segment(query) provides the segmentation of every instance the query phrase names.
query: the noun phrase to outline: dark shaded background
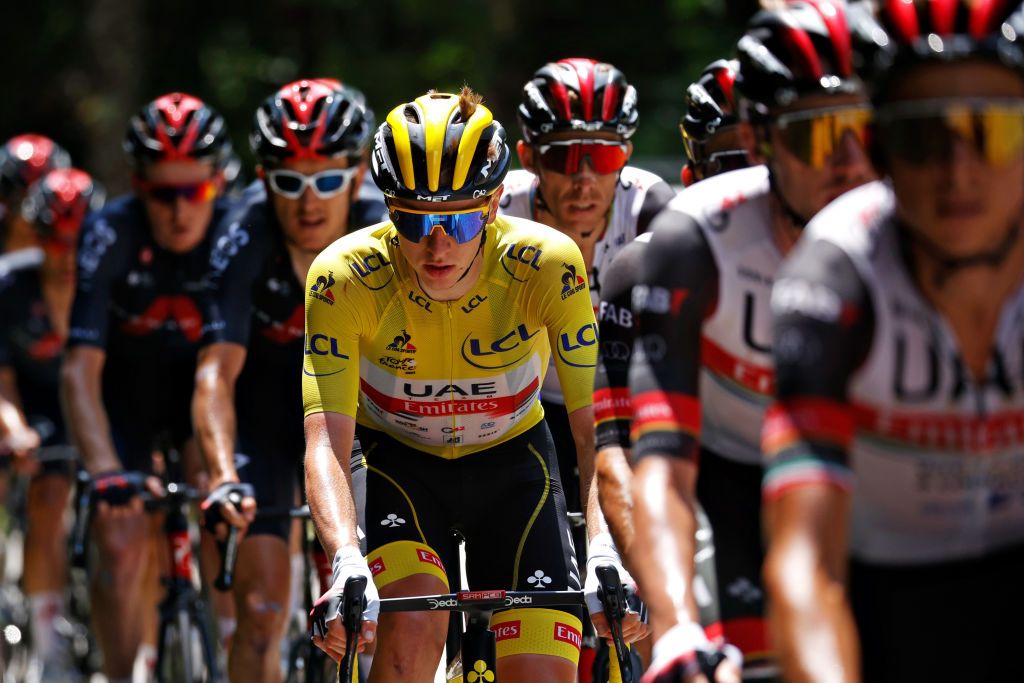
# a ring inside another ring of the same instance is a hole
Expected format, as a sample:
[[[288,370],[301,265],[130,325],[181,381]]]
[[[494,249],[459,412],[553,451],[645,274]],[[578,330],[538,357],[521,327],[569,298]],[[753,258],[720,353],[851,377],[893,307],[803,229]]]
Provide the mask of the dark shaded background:
[[[113,192],[127,188],[127,170],[119,144],[128,118],[142,103],[166,91],[183,90],[203,98],[226,115],[236,147],[251,170],[247,136],[255,106],[284,82],[305,76],[334,76],[363,90],[381,122],[391,108],[432,88],[453,90],[465,82],[480,92],[514,139],[520,138],[514,112],[523,82],[544,62],[568,56],[586,56],[615,63],[638,89],[641,119],[635,141],[637,161],[675,181],[683,154],[677,126],[685,88],[708,62],[730,53],[744,23],[756,8],[752,0],[640,0],[634,3],[574,0],[169,0],[43,0],[14,7],[4,27],[4,106],[0,108],[0,137],[31,131],[50,135],[70,150],[76,165],[95,173]]]

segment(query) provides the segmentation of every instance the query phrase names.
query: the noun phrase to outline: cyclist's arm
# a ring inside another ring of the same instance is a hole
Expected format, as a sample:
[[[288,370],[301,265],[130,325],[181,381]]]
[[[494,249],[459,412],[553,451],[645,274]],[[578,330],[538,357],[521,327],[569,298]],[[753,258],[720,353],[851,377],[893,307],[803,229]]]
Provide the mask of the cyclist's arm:
[[[259,231],[265,227],[261,224],[254,225],[250,215],[261,208],[244,206],[237,211],[227,214],[215,228],[204,290],[200,297],[204,320],[203,345],[198,354],[192,410],[193,423],[198,443],[209,470],[211,488],[239,480],[234,461],[236,425],[235,398],[235,384],[244,366],[251,325],[252,284],[260,272],[265,240]]]
[[[235,403],[235,384],[245,362],[246,350],[244,346],[230,342],[217,342],[204,347],[199,351],[192,408],[192,414],[195,433],[210,476],[210,487],[214,488],[224,483],[239,481],[234,462],[236,420]]]
[[[677,194],[668,183],[662,181],[656,183],[649,188],[646,194],[637,218],[637,235],[647,232],[653,221],[656,217]]]
[[[307,340],[319,334],[329,339],[335,352],[328,355],[304,354],[302,384],[304,409],[306,493],[319,538],[330,558],[345,546],[358,549],[357,521],[352,492],[350,465],[355,429],[355,419],[359,387],[359,342],[363,329],[372,330],[377,322],[371,319],[375,306],[372,295],[361,293],[362,287],[348,287],[337,264],[346,257],[337,254],[339,242],[316,257],[307,277],[305,307],[305,328]],[[312,296],[311,291],[319,279],[331,273],[339,277],[333,291],[346,293],[329,302]]]
[[[586,274],[586,270],[578,247],[568,238],[557,241],[548,248],[540,277],[531,279],[535,296],[541,297],[541,318],[547,332],[555,367],[563,392],[571,430],[576,449],[580,480],[580,495],[590,538],[605,529],[597,499],[592,401],[594,374],[597,356],[597,328],[589,288],[585,286],[577,290],[574,282],[569,294],[560,295],[564,284],[562,280],[566,273]]]
[[[848,381],[871,346],[873,322],[870,300],[852,263],[836,246],[820,241],[801,244],[777,279],[771,295],[775,329],[773,344],[777,383],[777,400],[766,417],[762,445],[767,461],[764,485],[764,521],[769,543],[764,573],[770,599],[773,633],[787,681],[825,680],[842,681],[859,680],[859,648],[855,625],[845,589],[851,476],[846,457],[854,426],[847,396]]]
[[[92,475],[121,469],[121,464],[113,447],[107,414],[102,399],[101,381],[106,355],[104,350],[93,346],[83,345],[71,348],[66,354],[62,368],[62,402],[66,421],[75,444],[81,456],[83,467]]]
[[[353,496],[350,466],[350,456],[354,440],[355,420],[350,416],[332,412],[317,412],[306,416],[304,422],[306,444],[305,461],[305,488],[310,511],[320,541],[329,557],[333,558],[339,549],[345,546],[358,547],[356,510]]]
[[[599,350],[594,385],[594,405],[597,479],[600,505],[616,545],[627,559],[633,540],[633,505],[630,489],[632,479],[629,467],[631,457],[629,432],[632,416],[628,383],[629,361],[635,336],[631,306],[632,291],[636,281],[645,242],[633,241],[621,251],[602,274],[602,299],[598,308]]]
[[[691,217],[676,211],[665,211],[654,221],[651,240],[644,253],[639,284],[635,287],[632,304],[638,330],[631,360],[629,382],[632,399],[635,466],[633,488],[636,536],[630,562],[636,567],[642,594],[650,606],[653,631],[659,637],[676,625],[696,624],[697,607],[692,594],[697,517],[696,484],[700,429],[699,383],[703,321],[712,314],[717,301],[719,276],[714,257],[701,229]]]
[[[117,470],[122,467],[113,445],[108,418],[102,399],[102,376],[106,358],[106,345],[112,283],[126,266],[128,246],[100,214],[93,214],[86,219],[79,238],[78,261],[75,295],[71,312],[68,345],[61,372],[61,395],[66,424],[82,459],[83,467],[91,474]]]

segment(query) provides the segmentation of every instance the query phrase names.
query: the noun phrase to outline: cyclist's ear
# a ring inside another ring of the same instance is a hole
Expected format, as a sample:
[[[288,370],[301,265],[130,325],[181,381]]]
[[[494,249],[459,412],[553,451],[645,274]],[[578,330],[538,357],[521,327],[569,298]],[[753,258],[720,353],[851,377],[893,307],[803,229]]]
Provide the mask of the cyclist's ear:
[[[499,205],[502,194],[503,194],[504,186],[502,183],[497,189],[489,198],[488,207],[488,217],[487,224],[490,224],[494,222],[498,215]]]
[[[537,174],[534,156],[534,149],[523,140],[519,140],[516,144],[516,150],[521,164],[524,169]]]

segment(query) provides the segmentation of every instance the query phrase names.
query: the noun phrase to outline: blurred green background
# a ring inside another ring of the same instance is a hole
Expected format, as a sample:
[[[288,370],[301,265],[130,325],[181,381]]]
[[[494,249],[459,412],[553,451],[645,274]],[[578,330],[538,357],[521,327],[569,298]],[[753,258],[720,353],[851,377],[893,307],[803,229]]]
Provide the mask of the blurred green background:
[[[465,82],[480,92],[514,139],[520,138],[514,112],[523,84],[542,63],[571,55],[609,61],[623,70],[639,92],[640,127],[635,139],[635,161],[675,182],[683,155],[677,127],[685,88],[709,61],[730,54],[744,23],[757,7],[751,0],[641,0],[637,2],[554,0],[235,0],[160,2],[148,0],[46,0],[18,5],[6,26],[5,108],[0,109],[0,136],[32,131],[50,135],[70,150],[76,164],[96,174],[113,192],[127,188],[127,171],[119,144],[128,118],[143,102],[170,90],[184,90],[204,99],[224,113],[250,178],[252,160],[246,141],[254,108],[280,85],[300,77],[333,76],[364,90],[380,122],[392,107],[432,88],[453,90]]]

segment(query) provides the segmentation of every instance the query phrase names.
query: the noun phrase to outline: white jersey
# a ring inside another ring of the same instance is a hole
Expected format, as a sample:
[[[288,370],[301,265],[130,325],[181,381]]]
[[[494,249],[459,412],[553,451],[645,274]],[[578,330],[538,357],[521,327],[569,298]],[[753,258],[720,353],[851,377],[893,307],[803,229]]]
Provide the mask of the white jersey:
[[[711,251],[718,274],[718,295],[714,311],[702,326],[700,394],[701,424],[700,439],[703,446],[728,459],[749,464],[761,464],[760,428],[774,390],[774,376],[771,349],[771,325],[770,296],[775,274],[782,262],[782,256],[771,235],[770,192],[767,167],[757,166],[710,178],[681,193],[669,205],[669,209],[688,215],[699,225]]]
[[[885,564],[925,563],[975,557],[1010,545],[1024,543],[1024,287],[1004,304],[995,334],[987,376],[983,382],[974,381],[962,362],[958,342],[944,318],[921,296],[905,264],[894,219],[894,197],[888,185],[876,182],[841,197],[814,220],[808,228],[808,251],[818,241],[837,246],[852,264],[842,276],[829,267],[823,275],[803,266],[822,262],[810,250],[804,263],[796,262],[777,286],[775,308],[795,310],[798,315],[817,321],[847,316],[846,291],[863,291],[872,311],[873,328],[866,324],[858,337],[871,340],[864,360],[846,381],[847,411],[852,416],[853,430],[846,465],[852,471],[853,521],[850,551],[861,560]],[[814,352],[811,325],[799,329],[802,355]],[[812,362],[804,362],[801,371],[814,371]],[[835,361],[821,352],[821,364]]]
[[[669,199],[665,191],[669,187],[659,176],[635,167],[627,166],[622,170],[619,183],[616,187],[606,231],[595,246],[593,260],[587,275],[595,312],[600,302],[601,271],[623,247],[645,230],[644,213],[650,213],[645,217],[647,221]],[[531,172],[524,170],[513,170],[508,173],[504,182],[504,191],[499,205],[500,213],[536,221],[534,210],[538,178]],[[556,372],[548,371],[541,392],[543,400],[561,404],[565,403]],[[657,187],[657,195],[651,195],[650,190]]]

